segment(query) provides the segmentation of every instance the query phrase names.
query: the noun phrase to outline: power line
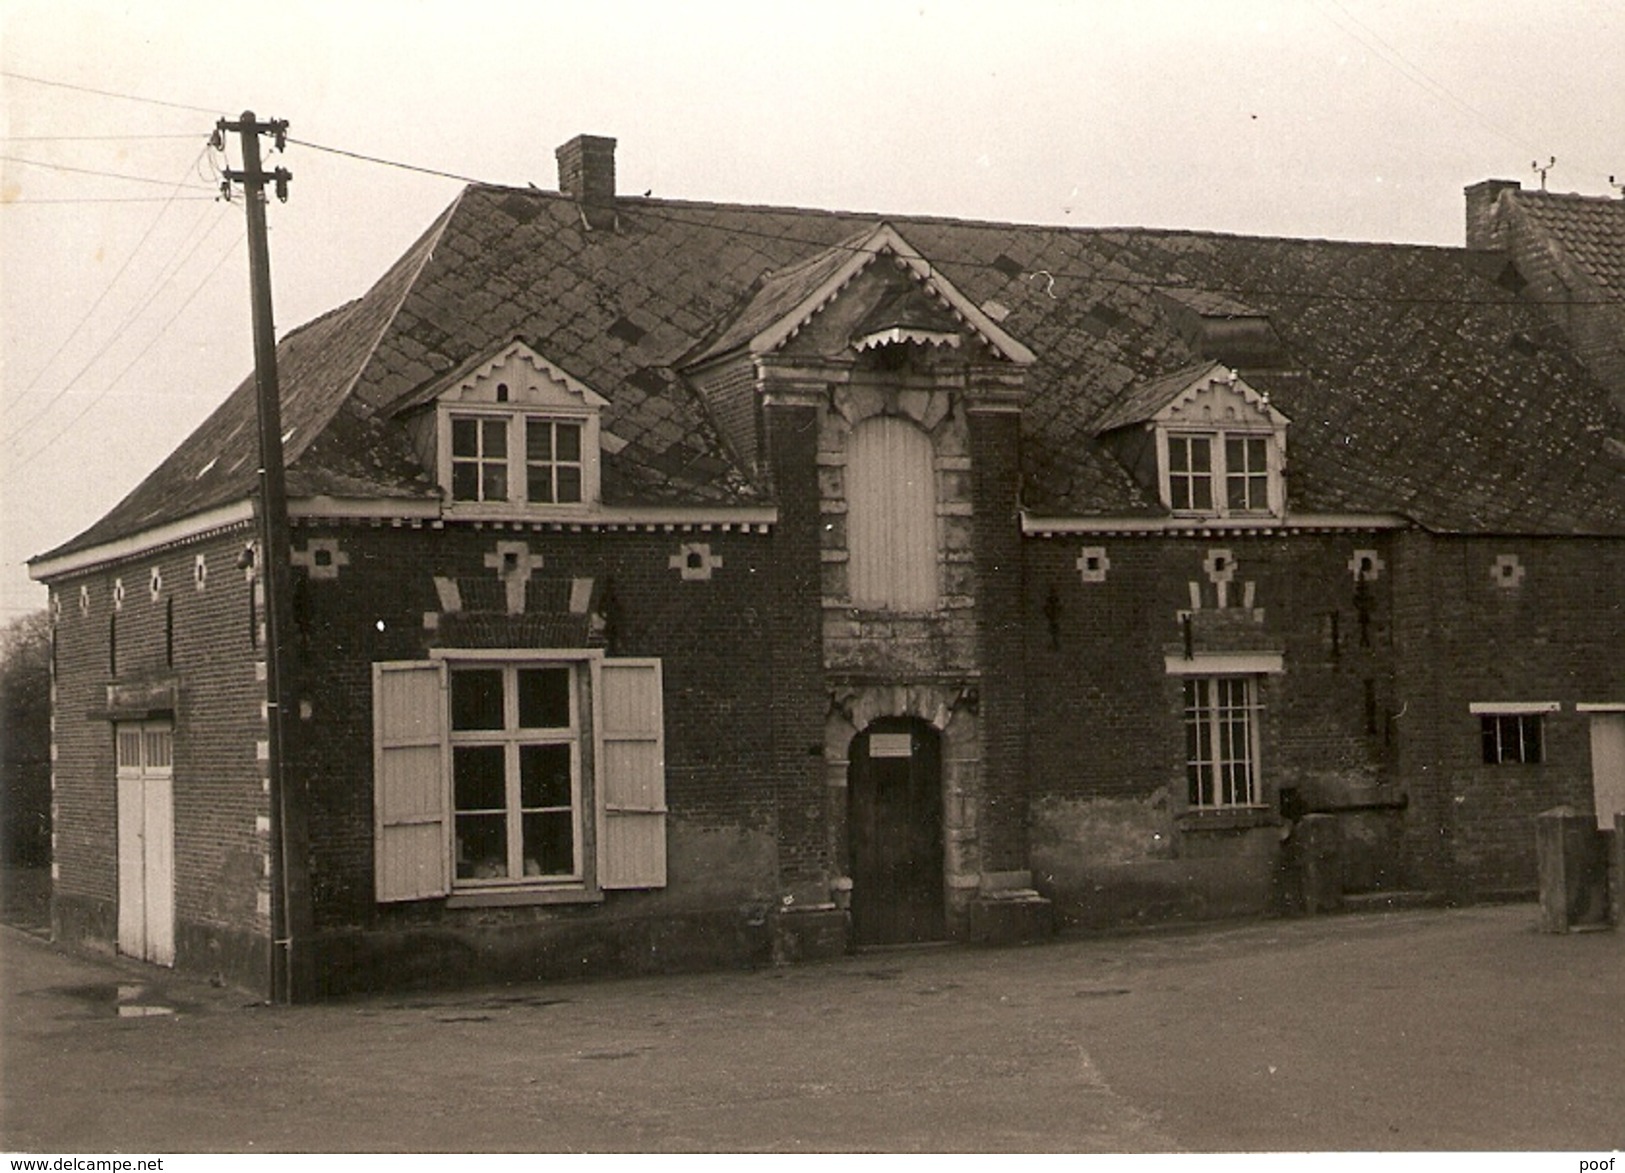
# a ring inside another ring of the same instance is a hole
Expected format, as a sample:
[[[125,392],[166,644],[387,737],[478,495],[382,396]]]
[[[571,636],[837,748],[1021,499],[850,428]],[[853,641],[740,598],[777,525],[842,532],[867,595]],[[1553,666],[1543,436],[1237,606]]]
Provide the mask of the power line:
[[[120,279],[156,229],[171,203],[178,199],[184,182],[184,175],[182,180],[175,181],[173,190],[118,270],[63,340],[41,366],[33,379],[29,380],[17,400],[27,395],[38,383],[50,366],[87,324]],[[188,165],[188,172],[204,157],[208,149],[206,144]],[[30,417],[21,427],[27,427],[42,412]],[[201,216],[193,227],[193,231],[201,220]],[[101,351],[95,357],[99,358]]]
[[[1476,121],[1484,128],[1512,146],[1538,154],[1539,150],[1526,141],[1512,134],[1498,121],[1456,95],[1453,91],[1407,58],[1404,53],[1346,7],[1341,0],[1322,0],[1323,5],[1333,6],[1354,26],[1368,35],[1370,39],[1345,24],[1327,9],[1323,8],[1340,30],[1363,45],[1386,64],[1423,90],[1447,102]],[[1597,170],[1594,163],[1586,163]]]
[[[110,336],[64,385],[64,390],[71,388],[101,359],[147,309],[153,302],[157,295],[180,271],[224,219],[224,215],[217,215],[215,222],[201,235],[195,238],[191,247],[177,260],[170,261],[154,280],[140,302],[127,311]],[[15,445],[32,425],[44,416],[59,399],[54,398],[47,401],[27,419],[16,424],[5,437],[5,443]],[[199,217],[188,231],[195,232],[203,217]],[[122,371],[113,379],[114,384],[123,375]],[[111,383],[102,394],[111,390]]]
[[[217,116],[220,110],[150,98],[131,94],[79,85],[0,69],[0,76],[46,86],[83,92],[145,104]]]
[[[110,178],[165,187],[174,186],[171,181],[53,163],[0,154],[0,161],[49,169],[57,171]],[[187,190],[209,190],[204,188],[186,189]]]
[[[17,460],[14,467],[25,467],[51,448],[91,410],[103,401],[120,379],[142,359],[168,330],[226,262],[236,251],[246,235],[246,231],[239,234],[219,257],[199,283],[144,346],[104,389],[88,402],[49,438],[33,451]]]
[[[336,155],[404,170],[480,185],[488,185],[487,181],[483,181],[467,176],[387,159],[289,137],[287,143],[307,147],[311,149]]]
[[[74,204],[122,204],[188,202],[217,202],[220,196],[216,195],[178,195],[170,197],[81,197],[0,199],[0,208],[33,205]]]
[[[55,142],[165,140],[194,139],[198,136],[194,133],[168,133],[164,134],[77,135],[0,135],[0,142]]]

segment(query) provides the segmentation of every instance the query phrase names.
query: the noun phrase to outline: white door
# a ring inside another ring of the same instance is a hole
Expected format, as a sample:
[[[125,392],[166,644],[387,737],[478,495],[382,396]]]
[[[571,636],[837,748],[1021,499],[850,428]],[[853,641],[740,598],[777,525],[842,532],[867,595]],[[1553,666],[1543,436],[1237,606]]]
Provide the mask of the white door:
[[[118,836],[118,944],[120,952],[165,966],[174,964],[174,875],[172,727],[169,721],[121,722],[116,725]]]
[[[1605,829],[1612,827],[1615,812],[1625,811],[1625,711],[1592,711],[1590,716],[1591,755],[1595,806],[1599,826]]]

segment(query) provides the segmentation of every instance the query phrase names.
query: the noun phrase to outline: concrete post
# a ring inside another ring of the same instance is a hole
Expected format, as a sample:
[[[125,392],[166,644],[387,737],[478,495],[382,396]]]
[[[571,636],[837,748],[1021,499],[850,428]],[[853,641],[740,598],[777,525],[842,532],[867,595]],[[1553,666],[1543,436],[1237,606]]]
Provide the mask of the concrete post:
[[[1577,815],[1571,807],[1559,806],[1536,816],[1536,840],[1541,914],[1540,927],[1542,932],[1563,933],[1573,928],[1594,928],[1607,925],[1609,877],[1604,838],[1590,814]]]
[[[1340,910],[1342,904],[1343,876],[1342,826],[1337,815],[1329,814],[1308,814],[1298,821],[1295,831],[1300,845],[1304,906],[1308,914]]]

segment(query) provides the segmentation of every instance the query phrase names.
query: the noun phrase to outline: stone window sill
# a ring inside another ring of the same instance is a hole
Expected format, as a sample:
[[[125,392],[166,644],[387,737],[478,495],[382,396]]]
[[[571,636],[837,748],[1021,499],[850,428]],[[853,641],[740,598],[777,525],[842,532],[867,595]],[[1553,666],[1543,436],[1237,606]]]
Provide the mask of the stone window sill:
[[[481,889],[467,889],[455,891],[446,899],[446,908],[503,907],[538,905],[602,903],[604,899],[602,891],[583,888],[494,887]]]
[[[1210,810],[1190,810],[1175,816],[1175,824],[1180,830],[1186,832],[1221,831],[1279,826],[1281,822],[1279,815],[1270,807],[1261,805]]]

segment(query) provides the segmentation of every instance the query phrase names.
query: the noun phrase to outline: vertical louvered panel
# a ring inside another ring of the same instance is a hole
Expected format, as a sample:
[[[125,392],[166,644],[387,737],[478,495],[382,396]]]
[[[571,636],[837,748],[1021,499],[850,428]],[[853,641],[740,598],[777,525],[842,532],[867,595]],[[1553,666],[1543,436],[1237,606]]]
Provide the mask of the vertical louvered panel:
[[[602,664],[599,679],[600,747],[598,777],[602,812],[599,849],[599,884],[606,889],[663,887],[666,882],[666,823],[661,666],[657,659],[606,659]]]
[[[433,662],[377,663],[374,667],[375,781],[375,869],[377,900],[385,902],[444,896],[449,890],[448,802],[445,775],[445,682],[443,665]]]
[[[878,416],[860,424],[851,434],[846,470],[849,591],[853,605],[861,608],[918,611],[934,609],[938,601],[936,497],[931,439],[907,420]]]

